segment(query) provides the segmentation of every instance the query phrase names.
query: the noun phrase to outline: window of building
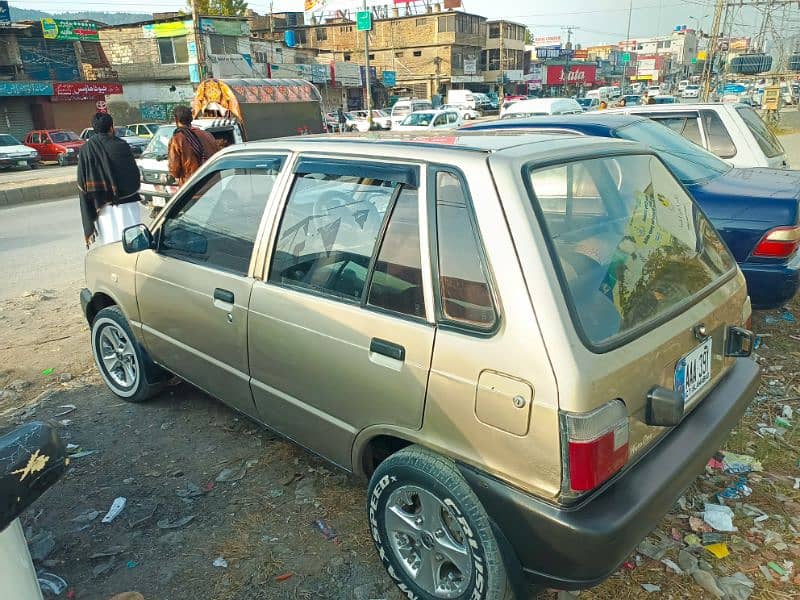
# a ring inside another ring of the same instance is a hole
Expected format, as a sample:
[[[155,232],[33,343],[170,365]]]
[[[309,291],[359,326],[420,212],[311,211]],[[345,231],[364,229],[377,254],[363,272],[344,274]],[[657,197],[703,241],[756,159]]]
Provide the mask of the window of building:
[[[451,64],[452,68],[458,69],[463,68],[463,49],[459,47],[453,47],[452,50],[451,60]]]
[[[351,61],[351,54],[349,53],[344,53],[343,58],[344,61]]]
[[[340,32],[352,32],[353,29],[351,24],[347,26],[340,26],[339,29]]]
[[[304,29],[296,29],[295,32],[296,41],[299,45],[306,44],[307,42],[307,37],[306,30]]]
[[[374,53],[370,53],[369,56],[369,60],[375,60],[375,55]]]
[[[218,55],[231,55],[238,54],[238,38],[231,36],[213,35],[209,35],[211,54]]]
[[[322,41],[327,40],[327,30],[326,28],[322,28],[321,27],[315,29],[315,40],[318,41]]]
[[[422,55],[422,51],[420,50],[416,50],[418,51],[413,51],[413,56],[416,57],[421,57]]]
[[[438,17],[438,22],[437,24],[438,32],[451,32],[455,31],[455,15],[447,15]]]
[[[421,18],[417,18],[415,21],[415,25],[419,27],[420,26],[425,26],[427,23],[427,19],[423,17]]]
[[[184,64],[188,63],[188,55],[187,38],[185,36],[170,38],[162,38],[157,40],[160,60],[161,64]]]
[[[481,62],[481,70],[487,71],[493,71],[500,70],[500,53],[499,49],[483,50]]]
[[[404,56],[404,52],[400,51],[394,53],[396,58],[401,58]]]
[[[500,38],[500,23],[489,23],[488,28],[489,33],[488,36],[490,38]]]

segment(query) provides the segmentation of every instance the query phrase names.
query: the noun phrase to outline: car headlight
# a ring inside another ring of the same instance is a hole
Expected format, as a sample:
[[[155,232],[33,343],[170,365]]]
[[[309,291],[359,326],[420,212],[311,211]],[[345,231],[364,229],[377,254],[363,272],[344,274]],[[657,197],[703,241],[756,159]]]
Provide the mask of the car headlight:
[[[67,148],[65,152],[67,154],[74,154],[75,150],[72,148]]]

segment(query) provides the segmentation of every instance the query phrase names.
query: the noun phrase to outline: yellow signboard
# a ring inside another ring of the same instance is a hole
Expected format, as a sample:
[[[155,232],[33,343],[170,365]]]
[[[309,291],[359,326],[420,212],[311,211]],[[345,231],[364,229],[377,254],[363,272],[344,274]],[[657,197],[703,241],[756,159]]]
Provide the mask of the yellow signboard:
[[[697,60],[699,61],[703,61],[707,60],[707,51],[705,50],[698,50],[697,55]]]
[[[780,101],[780,86],[770,86],[765,88],[762,103],[762,108],[765,110],[778,110]]]
[[[184,21],[177,21],[148,24],[142,26],[144,38],[164,38],[185,36],[192,32],[192,20],[186,20]]]

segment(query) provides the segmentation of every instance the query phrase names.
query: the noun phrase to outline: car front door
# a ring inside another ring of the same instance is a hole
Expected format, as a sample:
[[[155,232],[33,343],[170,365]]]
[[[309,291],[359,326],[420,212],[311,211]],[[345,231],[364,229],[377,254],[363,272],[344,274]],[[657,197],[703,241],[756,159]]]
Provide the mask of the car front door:
[[[155,361],[219,399],[248,414],[254,413],[250,390],[247,345],[247,310],[252,286],[251,259],[267,202],[285,157],[276,155],[244,157],[228,157],[219,162],[179,198],[155,233],[156,249],[142,252],[137,262],[136,289],[144,342]]]
[[[352,444],[359,431],[373,424],[415,429],[421,426],[434,334],[429,268],[421,265],[428,250],[419,224],[426,222],[420,166],[412,163],[301,157],[296,165],[288,198],[275,208],[273,221],[280,224],[271,233],[264,280],[255,283],[251,297],[248,334],[253,392],[259,415],[269,426],[340,465],[350,467]]]

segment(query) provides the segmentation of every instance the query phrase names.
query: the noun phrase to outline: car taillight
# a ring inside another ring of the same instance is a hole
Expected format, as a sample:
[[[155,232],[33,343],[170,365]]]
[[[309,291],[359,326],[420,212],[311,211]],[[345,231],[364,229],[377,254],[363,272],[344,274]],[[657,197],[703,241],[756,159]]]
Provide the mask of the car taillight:
[[[621,400],[614,400],[593,411],[586,413],[564,413],[565,432],[569,465],[569,488],[574,492],[582,492],[592,490],[609,478],[627,463],[629,451],[629,430],[627,408]]]
[[[791,256],[797,249],[800,242],[800,226],[783,226],[772,229],[765,234],[756,246],[753,252],[753,256],[771,258],[785,258]]]

